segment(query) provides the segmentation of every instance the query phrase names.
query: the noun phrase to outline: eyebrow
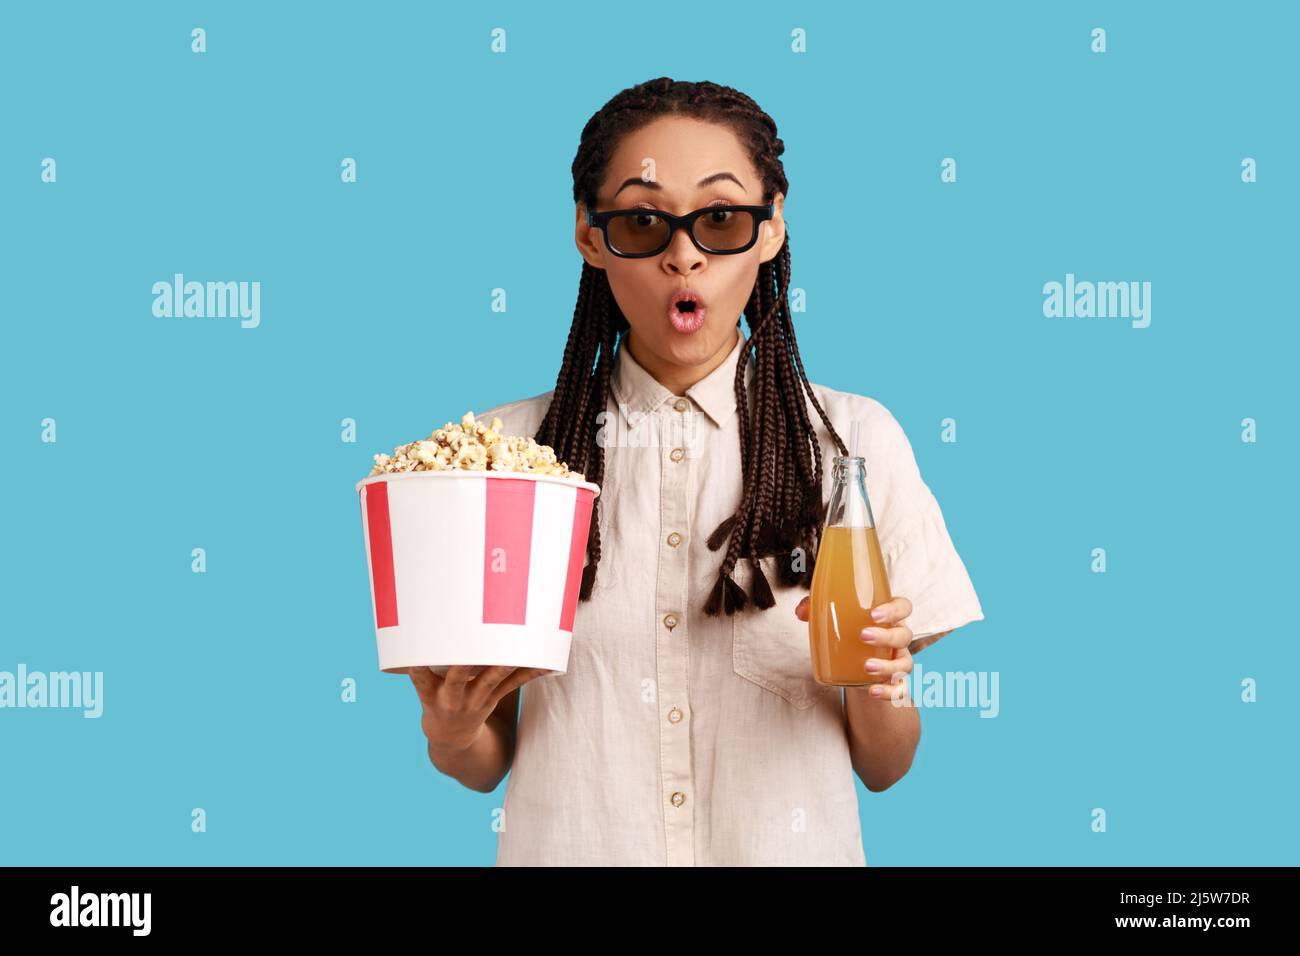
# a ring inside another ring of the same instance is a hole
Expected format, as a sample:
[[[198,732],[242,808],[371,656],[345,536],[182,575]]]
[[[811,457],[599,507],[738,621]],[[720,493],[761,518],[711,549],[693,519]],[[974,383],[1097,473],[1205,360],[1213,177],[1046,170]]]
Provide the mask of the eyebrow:
[[[702,188],[716,182],[724,180],[731,180],[743,190],[744,186],[736,176],[729,172],[724,171],[707,176],[697,184],[697,188]],[[615,192],[614,196],[629,186],[638,185],[657,191],[662,190],[662,185],[656,181],[645,181],[639,176],[633,176],[624,181]]]

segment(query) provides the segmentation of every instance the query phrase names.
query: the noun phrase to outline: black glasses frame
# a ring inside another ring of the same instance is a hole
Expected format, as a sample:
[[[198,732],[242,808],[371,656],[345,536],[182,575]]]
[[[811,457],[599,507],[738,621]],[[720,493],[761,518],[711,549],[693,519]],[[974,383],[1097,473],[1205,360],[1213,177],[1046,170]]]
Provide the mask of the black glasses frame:
[[[739,254],[748,250],[756,243],[761,222],[772,219],[774,215],[774,202],[763,205],[716,205],[704,207],[679,217],[653,208],[637,208],[594,212],[587,210],[587,225],[601,228],[606,247],[617,256],[625,258],[646,258],[658,255],[668,248],[677,230],[684,227],[696,247],[703,253],[717,255]],[[694,224],[702,215],[720,211],[746,212],[753,215],[753,235],[743,247],[727,250],[712,249],[702,244],[694,234]],[[611,243],[608,231],[608,222],[617,217],[627,217],[637,215],[652,215],[666,221],[670,227],[662,246],[650,252],[636,253],[621,252]]]

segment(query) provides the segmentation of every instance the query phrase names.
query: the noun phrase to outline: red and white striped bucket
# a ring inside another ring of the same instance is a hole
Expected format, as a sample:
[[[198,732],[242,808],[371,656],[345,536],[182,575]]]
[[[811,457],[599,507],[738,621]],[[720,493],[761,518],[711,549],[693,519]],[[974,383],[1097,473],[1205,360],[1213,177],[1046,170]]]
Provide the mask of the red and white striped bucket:
[[[381,671],[425,664],[444,674],[449,665],[504,665],[566,671],[591,516],[599,486],[566,478],[525,473],[462,470],[381,474],[358,481]]]

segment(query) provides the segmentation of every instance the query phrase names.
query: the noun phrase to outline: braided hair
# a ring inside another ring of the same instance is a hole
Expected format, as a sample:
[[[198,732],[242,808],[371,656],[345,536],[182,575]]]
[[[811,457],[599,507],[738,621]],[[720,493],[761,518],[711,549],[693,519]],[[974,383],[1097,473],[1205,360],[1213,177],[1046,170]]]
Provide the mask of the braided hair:
[[[822,498],[822,454],[803,396],[805,391],[842,455],[849,452],[814,395],[799,354],[789,307],[790,258],[788,229],[782,246],[773,260],[763,263],[743,314],[751,332],[736,365],[735,385],[743,482],[736,510],[708,536],[710,550],[726,549],[704,611],[709,615],[732,614],[751,602],[762,610],[776,603],[759,558],[773,554],[781,583],[810,587],[826,508]],[[780,157],[785,148],[773,121],[747,94],[710,82],[686,82],[660,77],[620,91],[587,122],[572,166],[574,199],[594,209],[599,186],[621,137],[664,115],[678,115],[727,125],[748,150],[762,180],[764,203],[789,190]],[[604,447],[597,442],[597,415],[605,410],[618,342],[630,326],[614,298],[606,273],[584,261],[573,320],[550,406],[534,438],[553,447],[558,458],[599,486],[604,481]],[[582,601],[590,597],[601,553],[598,495],[588,537],[587,556],[579,594]],[[753,569],[751,596],[731,578],[741,559],[750,559]],[[751,352],[755,362],[752,405],[747,394],[745,375]],[[795,568],[797,548],[806,556],[804,569]]]

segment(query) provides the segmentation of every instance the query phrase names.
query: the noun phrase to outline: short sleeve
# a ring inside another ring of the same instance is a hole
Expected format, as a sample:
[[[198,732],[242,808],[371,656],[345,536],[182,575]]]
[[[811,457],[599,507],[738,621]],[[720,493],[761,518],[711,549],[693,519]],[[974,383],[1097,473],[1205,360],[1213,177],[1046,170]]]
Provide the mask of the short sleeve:
[[[868,430],[867,484],[892,594],[909,598],[914,610],[906,622],[916,639],[939,634],[984,618],[981,605],[967,570],[949,534],[939,504],[920,473],[911,444],[896,418],[879,402],[859,397],[860,406],[851,413],[862,418]]]

